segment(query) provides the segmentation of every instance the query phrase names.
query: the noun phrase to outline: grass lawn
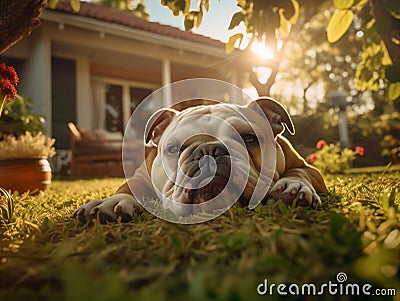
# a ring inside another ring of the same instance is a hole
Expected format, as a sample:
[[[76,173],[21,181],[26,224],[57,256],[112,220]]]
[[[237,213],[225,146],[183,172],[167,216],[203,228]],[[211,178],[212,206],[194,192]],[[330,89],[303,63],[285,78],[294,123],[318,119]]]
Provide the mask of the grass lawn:
[[[397,297],[358,297],[359,300],[400,300],[400,171],[380,171],[372,173],[367,171],[327,177],[329,192],[322,197],[322,208],[315,210],[288,207],[272,201],[251,211],[245,208],[233,208],[214,220],[196,225],[181,225],[169,223],[144,213],[128,224],[84,225],[68,217],[75,208],[90,200],[111,195],[124,179],[54,180],[49,189],[36,196],[15,196],[15,210],[13,223],[1,225],[0,264],[0,300],[97,300],[275,300],[310,300],[310,296],[280,296],[277,291],[278,284],[283,283],[289,295],[299,287],[301,293],[302,283],[314,283],[319,290],[330,282],[336,285],[337,294],[333,297],[325,286],[323,300],[354,300],[355,296],[340,296],[337,273],[345,273],[348,279],[341,284],[371,284],[370,293],[375,293],[377,289],[397,289]],[[276,284],[271,295],[258,296],[257,287],[265,278],[269,284]],[[389,290],[380,290],[387,294],[394,294]]]

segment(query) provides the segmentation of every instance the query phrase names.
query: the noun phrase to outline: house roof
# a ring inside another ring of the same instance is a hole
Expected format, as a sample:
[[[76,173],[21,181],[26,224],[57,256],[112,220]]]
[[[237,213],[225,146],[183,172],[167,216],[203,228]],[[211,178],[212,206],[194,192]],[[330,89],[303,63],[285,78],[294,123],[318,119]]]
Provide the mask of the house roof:
[[[181,30],[178,28],[167,25],[165,25],[155,22],[151,22],[141,18],[132,15],[126,12],[116,10],[112,8],[93,4],[86,2],[81,2],[81,7],[79,12],[74,12],[70,5],[69,1],[61,1],[55,9],[55,11],[85,17],[129,27],[130,28],[141,30],[152,33],[197,43],[222,48],[226,45],[220,41],[190,32]]]

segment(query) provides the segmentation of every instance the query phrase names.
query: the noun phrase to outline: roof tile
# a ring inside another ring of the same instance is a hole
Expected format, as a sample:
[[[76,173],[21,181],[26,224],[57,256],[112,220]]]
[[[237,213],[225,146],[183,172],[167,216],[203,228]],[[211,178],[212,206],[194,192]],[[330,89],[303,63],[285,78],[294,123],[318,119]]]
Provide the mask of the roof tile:
[[[193,42],[221,48],[225,47],[223,42],[211,38],[196,34],[187,31],[183,31],[178,28],[167,25],[165,25],[155,22],[151,22],[141,18],[132,15],[127,12],[119,11],[109,7],[97,5],[86,2],[81,2],[81,9],[77,13],[73,11],[68,1],[61,1],[55,9],[57,11],[62,13],[73,14],[106,22],[126,26],[132,28],[149,32],[165,36],[167,36]]]

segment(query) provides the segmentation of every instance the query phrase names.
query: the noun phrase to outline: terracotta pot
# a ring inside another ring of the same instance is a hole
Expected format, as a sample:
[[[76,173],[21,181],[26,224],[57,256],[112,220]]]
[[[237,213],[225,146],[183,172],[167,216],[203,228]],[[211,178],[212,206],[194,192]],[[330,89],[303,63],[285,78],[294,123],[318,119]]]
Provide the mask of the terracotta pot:
[[[50,165],[47,159],[14,159],[10,160],[0,160],[0,187],[13,192],[17,191],[21,194],[28,191],[32,194],[35,194],[44,189],[51,183],[52,174]]]

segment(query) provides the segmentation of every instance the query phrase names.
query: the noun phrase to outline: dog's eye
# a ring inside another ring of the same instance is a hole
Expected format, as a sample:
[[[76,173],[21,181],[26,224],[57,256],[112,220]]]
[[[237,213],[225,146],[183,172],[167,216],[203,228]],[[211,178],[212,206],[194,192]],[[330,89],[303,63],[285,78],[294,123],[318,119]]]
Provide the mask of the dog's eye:
[[[244,140],[245,144],[250,144],[254,143],[258,141],[257,137],[253,134],[245,134],[243,137],[243,142]]]
[[[176,153],[180,151],[180,146],[177,144],[170,144],[172,145],[168,145],[167,150],[168,153],[172,154]]]

